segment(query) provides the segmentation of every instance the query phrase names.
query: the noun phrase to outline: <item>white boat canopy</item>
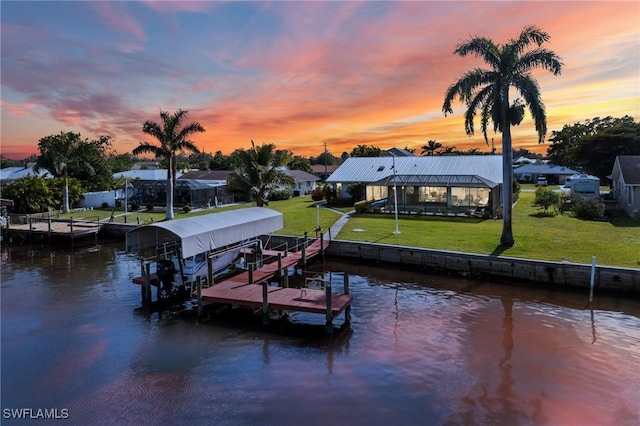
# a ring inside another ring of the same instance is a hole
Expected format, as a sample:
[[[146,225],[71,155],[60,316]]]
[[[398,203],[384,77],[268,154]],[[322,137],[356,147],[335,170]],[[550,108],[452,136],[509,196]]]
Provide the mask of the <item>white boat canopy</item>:
[[[251,207],[175,220],[165,221],[138,227],[130,231],[126,235],[127,252],[137,252],[148,249],[158,248],[167,243],[180,243],[182,257],[185,258],[240,242],[279,230],[283,227],[283,218],[281,213],[264,207]]]

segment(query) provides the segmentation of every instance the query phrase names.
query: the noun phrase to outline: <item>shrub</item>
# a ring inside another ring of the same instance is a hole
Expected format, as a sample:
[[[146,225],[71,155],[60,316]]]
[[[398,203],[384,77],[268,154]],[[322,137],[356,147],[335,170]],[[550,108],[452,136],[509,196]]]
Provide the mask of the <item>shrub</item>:
[[[325,196],[325,191],[320,187],[315,187],[311,192],[311,197],[313,201],[321,201]]]
[[[549,208],[553,206],[553,215],[557,214],[560,208],[560,203],[561,199],[560,194],[542,186],[538,186],[535,191],[535,195],[534,204],[543,208],[544,214],[549,214]]]
[[[514,202],[518,201],[520,192],[521,191],[521,187],[520,183],[516,180],[514,178],[512,186],[513,198],[513,202]]]
[[[323,192],[326,199],[329,204],[335,204],[337,201],[337,193],[335,189],[331,186],[327,185],[323,188]]]
[[[416,215],[418,216],[422,216],[424,213],[424,209],[422,208],[418,208],[416,211]]]
[[[132,202],[131,205],[131,210],[133,211],[137,211],[140,207],[138,203],[134,202]]]
[[[364,201],[359,201],[355,203],[354,204],[353,206],[357,214],[361,214],[366,213],[367,209],[367,202],[363,200]]]
[[[109,206],[108,202],[103,202],[102,201],[101,206],[103,209],[107,209]]]
[[[579,197],[573,197],[572,200],[573,209],[574,213],[577,217],[582,219],[591,220],[602,217],[604,213],[605,209],[605,205],[598,201],[591,201],[585,200]]]
[[[153,211],[154,207],[154,205],[152,204],[147,204],[146,206],[146,210],[150,212]]]
[[[363,199],[365,195],[365,185],[360,182],[356,182],[358,183],[353,183],[348,185],[347,190],[348,193],[352,196],[353,202],[357,202]]]
[[[278,189],[270,192],[268,197],[269,201],[285,200],[291,198],[294,192],[290,189]]]
[[[189,213],[191,210],[191,206],[189,204],[185,204],[182,208],[184,212],[185,213]]]

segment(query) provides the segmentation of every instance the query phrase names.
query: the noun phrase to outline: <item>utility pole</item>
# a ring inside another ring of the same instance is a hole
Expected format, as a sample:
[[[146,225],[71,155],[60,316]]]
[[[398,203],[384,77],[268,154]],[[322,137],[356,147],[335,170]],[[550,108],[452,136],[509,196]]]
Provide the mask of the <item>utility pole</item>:
[[[324,174],[325,178],[324,179],[326,180],[328,176],[327,175],[327,144],[325,140],[324,145]]]

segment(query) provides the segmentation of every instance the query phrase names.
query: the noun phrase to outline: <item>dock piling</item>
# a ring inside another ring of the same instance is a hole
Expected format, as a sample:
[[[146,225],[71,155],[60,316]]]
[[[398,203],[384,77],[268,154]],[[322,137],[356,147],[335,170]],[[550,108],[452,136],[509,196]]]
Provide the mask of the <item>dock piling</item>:
[[[330,281],[325,284],[326,300],[326,334],[333,334],[333,326],[332,303],[332,298],[331,283]]]
[[[269,323],[269,317],[268,296],[268,282],[263,280],[262,285],[263,307],[262,306],[263,314],[263,325],[268,325]]]
[[[151,301],[151,296],[150,267],[151,266],[149,262],[144,262],[144,272],[143,301],[143,305],[148,306]]]
[[[349,284],[349,274],[345,270],[343,279],[344,285],[344,294],[348,294],[350,293]],[[349,304],[345,309],[345,323],[350,325],[351,321],[351,304]]]
[[[198,276],[196,280],[197,294],[197,313],[198,317],[202,317],[202,277]]]

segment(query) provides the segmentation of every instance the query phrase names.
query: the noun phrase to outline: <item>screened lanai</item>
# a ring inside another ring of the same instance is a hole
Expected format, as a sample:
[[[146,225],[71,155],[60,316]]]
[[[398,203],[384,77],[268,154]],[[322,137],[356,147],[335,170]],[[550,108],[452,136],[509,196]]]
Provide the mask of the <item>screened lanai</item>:
[[[395,210],[396,198],[399,211],[443,214],[478,213],[493,215],[497,210],[500,202],[502,181],[502,158],[498,155],[468,155],[464,156],[389,157],[356,157],[348,159],[327,179],[327,183],[333,184],[338,197],[344,199],[351,197],[349,190],[353,184],[362,184],[365,188],[365,200],[389,211]],[[397,193],[394,198],[394,188]]]
[[[393,190],[397,191],[397,202],[399,211],[414,212],[421,210],[426,213],[474,213],[478,210],[492,212],[496,211],[500,197],[500,185],[485,178],[473,175],[392,175],[378,183],[382,185],[371,185],[385,188],[388,195],[386,199],[386,206],[390,211],[394,209],[395,200],[393,196]],[[369,190],[367,186],[367,191],[372,193],[381,192],[373,188]]]
[[[174,206],[179,207],[189,204],[193,208],[201,208],[212,207],[224,204],[230,204],[234,202],[234,196],[227,191],[227,185],[226,181],[214,181],[190,179],[177,179],[174,192]],[[166,203],[166,180],[164,181],[136,181],[132,182],[136,190],[135,201],[142,205],[152,204],[158,206],[164,206]]]

